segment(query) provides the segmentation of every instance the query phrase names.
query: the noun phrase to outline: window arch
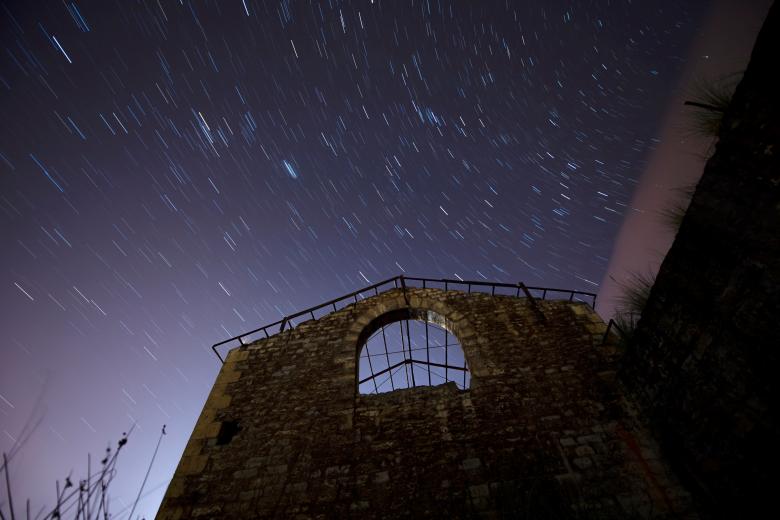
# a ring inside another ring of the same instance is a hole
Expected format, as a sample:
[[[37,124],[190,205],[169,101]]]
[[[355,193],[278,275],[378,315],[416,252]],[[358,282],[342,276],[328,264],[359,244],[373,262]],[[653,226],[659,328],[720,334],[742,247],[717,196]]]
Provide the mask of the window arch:
[[[464,390],[470,388],[471,374],[460,341],[452,332],[445,318],[434,311],[405,308],[386,313],[376,318],[364,329],[359,338],[358,377],[358,389],[360,394],[375,394],[421,386],[434,386],[453,381],[459,389]]]

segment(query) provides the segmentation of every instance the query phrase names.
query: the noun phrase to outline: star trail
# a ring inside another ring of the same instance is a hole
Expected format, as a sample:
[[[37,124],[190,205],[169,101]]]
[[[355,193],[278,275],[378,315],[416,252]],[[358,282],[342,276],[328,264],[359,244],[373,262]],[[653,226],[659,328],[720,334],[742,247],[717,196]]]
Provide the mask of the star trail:
[[[707,2],[435,1],[82,1],[2,3],[0,11],[0,179],[2,367],[0,371],[0,451],[16,453],[10,465],[16,502],[30,497],[33,511],[53,505],[56,479],[85,474],[87,453],[100,454],[136,424],[119,462],[112,509],[118,519],[128,514],[164,423],[168,429],[136,514],[154,515],[219,367],[209,345],[338,295],[398,274],[525,283],[597,292],[618,232],[649,154],[659,142],[658,121],[682,68],[685,53],[705,12]]]

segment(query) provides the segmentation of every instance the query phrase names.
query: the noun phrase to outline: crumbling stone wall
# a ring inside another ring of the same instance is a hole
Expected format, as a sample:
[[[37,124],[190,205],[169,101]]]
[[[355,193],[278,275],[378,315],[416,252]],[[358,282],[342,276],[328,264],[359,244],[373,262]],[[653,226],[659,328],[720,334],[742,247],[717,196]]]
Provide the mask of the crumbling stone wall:
[[[229,353],[166,494],[158,519],[263,517],[330,518],[354,517],[367,518],[431,517],[594,518],[657,517],[688,511],[689,497],[672,479],[651,439],[638,424],[614,379],[615,353],[610,345],[600,346],[605,325],[589,306],[579,302],[537,301],[535,305],[525,298],[429,289],[392,290]],[[358,395],[357,362],[366,327],[386,313],[408,308],[433,311],[446,319],[446,327],[459,338],[472,374],[471,389],[460,392],[453,383],[432,387],[419,387],[376,395]]]
[[[724,116],[716,152],[708,162],[675,241],[663,263],[624,362],[622,377],[640,402],[667,454],[710,516],[730,518],[763,517],[765,511],[775,510],[776,444],[780,436],[778,357],[780,342],[780,154],[780,76],[777,71],[777,50],[780,46],[780,7],[775,3],[761,31],[747,69]]]

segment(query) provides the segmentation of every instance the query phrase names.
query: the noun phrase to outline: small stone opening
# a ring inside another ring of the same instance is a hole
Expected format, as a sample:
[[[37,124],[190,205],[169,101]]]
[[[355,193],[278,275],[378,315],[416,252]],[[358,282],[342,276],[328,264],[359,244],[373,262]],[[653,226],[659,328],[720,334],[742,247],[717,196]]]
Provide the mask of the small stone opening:
[[[401,309],[381,316],[373,321],[361,335],[358,363],[358,388],[360,394],[378,394],[406,388],[441,385],[453,381],[459,390],[470,388],[471,376],[462,346],[444,317],[434,312],[411,309]]]
[[[216,445],[225,445],[229,443],[233,438],[240,430],[239,421],[223,421],[220,426],[216,441]]]

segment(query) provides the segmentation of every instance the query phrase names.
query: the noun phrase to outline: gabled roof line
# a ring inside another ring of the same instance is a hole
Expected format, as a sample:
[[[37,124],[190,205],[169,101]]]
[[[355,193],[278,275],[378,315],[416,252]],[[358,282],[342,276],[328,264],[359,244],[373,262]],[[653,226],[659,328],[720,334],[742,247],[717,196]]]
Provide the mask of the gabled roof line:
[[[514,289],[516,297],[520,297],[521,292],[535,305],[535,299],[539,297],[532,295],[531,291],[541,292],[541,299],[546,299],[550,293],[561,293],[568,296],[569,301],[573,301],[576,295],[581,295],[592,299],[591,306],[595,309],[596,294],[584,291],[543,287],[529,287],[521,282],[515,284],[481,281],[470,281],[458,279],[440,279],[413,277],[400,275],[362,288],[342,296],[284,317],[280,320],[222,341],[214,344],[211,348],[223,364],[224,360],[217,348],[231,342],[238,341],[240,345],[244,345],[244,338],[253,334],[262,333],[268,338],[289,328],[295,328],[293,320],[302,316],[308,316],[312,319],[316,320],[339,310],[337,304],[349,300],[355,301],[340,308],[357,303],[360,299],[365,299],[363,293],[372,292],[371,296],[375,296],[388,290],[401,288],[405,291],[409,282],[421,285],[412,285],[412,287],[429,288],[437,288],[445,290],[459,290],[451,286],[460,287],[466,286],[467,292],[471,293],[473,287],[490,287],[492,296],[496,294],[496,289]],[[315,316],[315,312],[324,308],[333,308],[319,317]],[[431,287],[432,284],[437,284],[442,287]],[[278,330],[272,331],[277,326]]]

